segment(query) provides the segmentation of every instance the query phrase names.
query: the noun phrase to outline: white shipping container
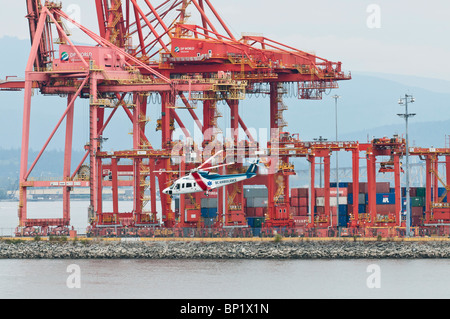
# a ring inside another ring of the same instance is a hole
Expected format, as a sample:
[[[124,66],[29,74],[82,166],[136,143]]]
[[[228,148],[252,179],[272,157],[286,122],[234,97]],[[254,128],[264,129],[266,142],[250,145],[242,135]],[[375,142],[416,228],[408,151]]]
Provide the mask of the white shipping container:
[[[316,206],[325,206],[325,198],[323,197],[317,197],[316,200]],[[337,206],[337,198],[335,197],[330,197],[330,206],[333,207]],[[339,205],[347,205],[348,201],[347,202],[347,197],[339,197]]]

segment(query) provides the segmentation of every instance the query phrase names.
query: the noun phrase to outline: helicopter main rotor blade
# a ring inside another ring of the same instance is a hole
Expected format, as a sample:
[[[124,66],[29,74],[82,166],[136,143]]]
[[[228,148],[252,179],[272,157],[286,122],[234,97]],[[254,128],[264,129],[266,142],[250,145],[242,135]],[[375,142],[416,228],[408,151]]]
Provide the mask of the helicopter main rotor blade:
[[[207,160],[196,169],[200,169],[204,166],[210,162],[216,157],[222,153],[223,153],[223,150],[222,150],[218,152]]]
[[[178,173],[183,172],[187,173],[185,172],[191,172],[189,171],[167,171],[163,170],[165,171],[152,171],[155,173]]]
[[[236,163],[228,163],[230,164],[226,164],[218,165],[202,169],[203,170],[209,170],[225,166],[233,165]]]

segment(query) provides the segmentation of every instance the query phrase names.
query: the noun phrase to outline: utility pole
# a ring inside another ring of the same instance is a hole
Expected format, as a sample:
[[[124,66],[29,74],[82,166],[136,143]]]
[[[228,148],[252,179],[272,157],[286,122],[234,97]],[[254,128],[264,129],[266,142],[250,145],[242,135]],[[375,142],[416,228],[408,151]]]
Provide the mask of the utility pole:
[[[336,201],[337,201],[336,205],[337,225],[339,231],[339,235],[340,237],[339,217],[339,152],[336,152]],[[338,143],[338,99],[342,97],[338,95],[335,95],[331,97],[335,99],[335,115],[336,143]]]
[[[406,236],[409,237],[411,236],[411,213],[410,192],[410,180],[409,157],[409,147],[408,124],[408,119],[415,116],[417,114],[408,112],[408,103],[413,103],[416,101],[412,95],[405,94],[405,98],[400,98],[398,103],[401,105],[405,105],[405,114],[396,114],[400,117],[405,118],[406,128]]]

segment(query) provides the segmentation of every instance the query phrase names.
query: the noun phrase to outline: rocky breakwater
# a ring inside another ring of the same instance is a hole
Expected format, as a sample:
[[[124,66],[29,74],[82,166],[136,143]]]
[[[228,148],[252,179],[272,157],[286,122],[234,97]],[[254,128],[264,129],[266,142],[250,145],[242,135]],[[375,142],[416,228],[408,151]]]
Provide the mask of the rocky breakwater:
[[[292,241],[284,240],[280,242],[271,241],[243,242],[190,241],[186,242],[171,241],[157,242],[150,241],[126,242],[91,241],[87,242],[78,241],[72,242],[26,241],[0,241],[0,259],[412,259],[435,258],[450,258],[450,242],[439,241],[433,242],[383,242],[345,241]]]

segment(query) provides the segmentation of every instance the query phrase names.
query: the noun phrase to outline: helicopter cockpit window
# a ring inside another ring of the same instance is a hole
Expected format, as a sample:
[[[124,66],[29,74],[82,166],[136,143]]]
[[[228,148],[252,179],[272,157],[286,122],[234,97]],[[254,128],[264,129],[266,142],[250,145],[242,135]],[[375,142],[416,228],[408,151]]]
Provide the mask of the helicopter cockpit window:
[[[180,184],[176,184],[175,187],[176,190],[179,190],[180,188]]]

